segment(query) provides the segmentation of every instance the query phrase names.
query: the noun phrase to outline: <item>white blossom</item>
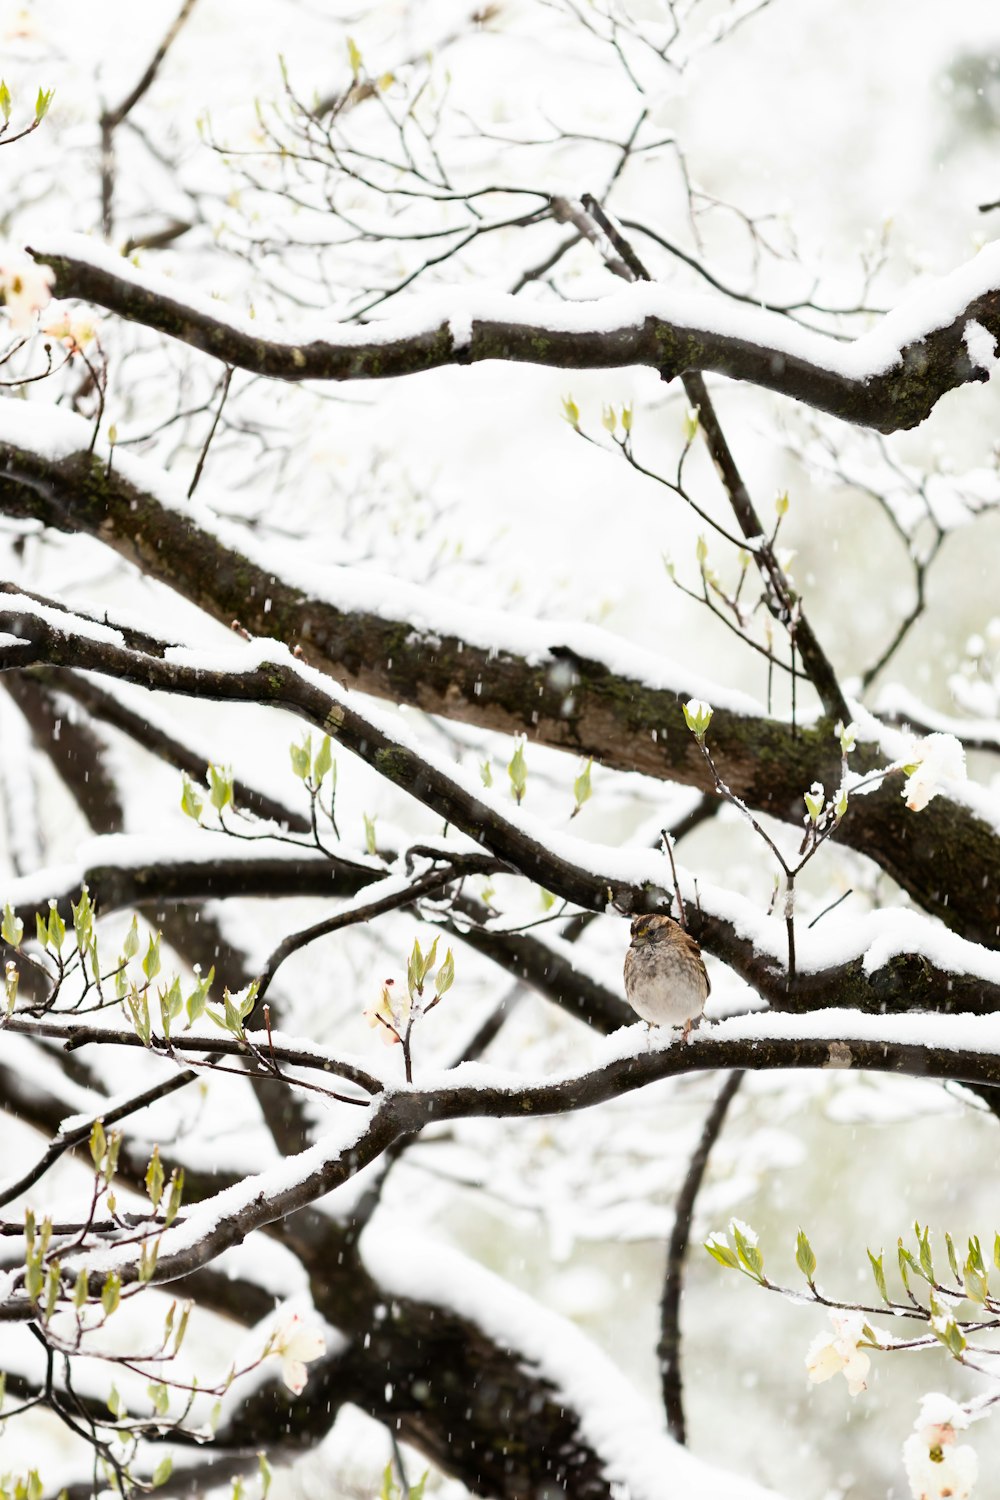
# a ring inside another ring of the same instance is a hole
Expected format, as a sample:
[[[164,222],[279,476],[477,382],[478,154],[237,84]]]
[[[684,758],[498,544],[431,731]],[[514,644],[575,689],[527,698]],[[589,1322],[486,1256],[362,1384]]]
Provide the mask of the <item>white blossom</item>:
[[[945,782],[965,779],[966,773],[964,748],[956,737],[943,733],[933,733],[917,743],[906,768],[911,770],[902,792],[910,811],[920,811],[942,790]]]
[[[870,1366],[870,1357],[859,1345],[864,1338],[865,1318],[861,1312],[842,1312],[831,1310],[829,1315],[833,1330],[832,1335],[818,1334],[809,1347],[805,1361],[809,1379],[814,1383],[821,1383],[842,1372],[852,1398],[868,1387],[866,1379]]]
[[[62,342],[70,352],[75,352],[83,349],[97,337],[97,323],[94,318],[83,313],[72,311],[57,305],[41,324],[41,333]]]
[[[318,1327],[305,1325],[300,1315],[295,1313],[274,1333],[269,1351],[280,1358],[282,1379],[289,1390],[298,1396],[304,1388],[308,1378],[306,1364],[320,1358],[326,1349],[325,1339]]]
[[[913,1432],[903,1445],[903,1460],[913,1500],[968,1500],[978,1475],[978,1460],[974,1448],[956,1443],[957,1432],[968,1426],[968,1417],[965,1411],[947,1397],[936,1392],[924,1397]]]
[[[384,1043],[391,1046],[399,1043],[408,1023],[411,1009],[411,1001],[406,983],[397,978],[389,977],[381,983],[379,998],[375,1003],[366,1008],[363,1014],[372,1028],[377,1028]]]
[[[50,287],[53,279],[52,268],[38,264],[19,252],[3,251],[0,255],[0,294],[11,329],[16,335],[31,332],[36,314],[47,305],[51,297]]]

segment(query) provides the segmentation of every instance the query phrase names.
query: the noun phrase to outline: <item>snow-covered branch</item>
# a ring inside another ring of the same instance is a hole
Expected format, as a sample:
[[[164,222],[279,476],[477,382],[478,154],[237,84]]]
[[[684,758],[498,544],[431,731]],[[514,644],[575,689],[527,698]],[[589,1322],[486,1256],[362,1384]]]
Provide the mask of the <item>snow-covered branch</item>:
[[[759,309],[644,284],[598,302],[526,308],[516,297],[448,292],[445,307],[432,301],[403,317],[363,325],[315,324],[305,338],[288,340],[251,321],[220,314],[219,308],[158,276],[141,273],[93,242],[78,237],[48,242],[38,236],[30,252],[53,271],[57,295],[85,300],[183,341],[232,366],[272,378],[291,381],[377,379],[414,374],[445,365],[495,360],[541,364],[564,369],[604,369],[643,364],[671,377],[690,371],[721,374],[775,391],[848,421],[887,433],[919,425],[946,392],[971,381],[987,380],[990,372],[971,355],[966,336],[970,324],[1000,336],[1000,258],[994,246],[900,305],[870,333],[846,345]]]
[[[800,824],[803,792],[816,780],[835,785],[839,772],[836,741],[825,725],[797,729],[767,715],[747,695],[707,683],[690,671],[590,626],[553,626],[451,604],[430,590],[347,569],[303,570],[301,563],[284,576],[279,548],[260,552],[201,507],[188,504],[172,482],[149,465],[125,460],[86,452],[86,424],[57,412],[37,413],[21,404],[0,430],[0,510],[96,536],[227,624],[236,618],[247,631],[301,647],[314,667],[374,695],[507,733],[527,732],[538,741],[603,763],[714,790],[703,759],[685,727],[679,703],[691,695],[713,702],[712,750],[729,786],[750,806]],[[837,837],[877,861],[919,904],[975,941],[994,946],[1000,921],[1000,889],[980,877],[996,860],[997,819],[985,794],[967,805],[941,796],[915,819],[900,801],[898,776],[888,776],[880,789],[854,800]],[[68,636],[59,650],[5,652],[6,666],[43,662],[80,667],[100,653],[73,653]],[[176,679],[147,656],[137,682],[177,692]],[[891,759],[878,744],[858,747],[857,768],[863,772]],[[945,845],[956,852],[943,887],[937,851]],[[414,761],[409,762],[410,791],[420,784]],[[274,694],[262,679],[263,702],[275,702]],[[205,678],[197,691],[212,697]]]

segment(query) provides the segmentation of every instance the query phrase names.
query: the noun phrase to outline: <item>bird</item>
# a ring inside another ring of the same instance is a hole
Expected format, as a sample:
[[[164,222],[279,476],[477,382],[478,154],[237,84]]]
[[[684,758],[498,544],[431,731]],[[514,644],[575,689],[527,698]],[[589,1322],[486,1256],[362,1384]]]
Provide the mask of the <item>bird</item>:
[[[661,914],[644,914],[633,918],[631,925],[631,944],[625,955],[624,976],[627,999],[634,1010],[649,1025],[683,1027],[682,1040],[687,1041],[694,1021],[701,1017],[710,989],[710,983],[698,942],[672,918]]]

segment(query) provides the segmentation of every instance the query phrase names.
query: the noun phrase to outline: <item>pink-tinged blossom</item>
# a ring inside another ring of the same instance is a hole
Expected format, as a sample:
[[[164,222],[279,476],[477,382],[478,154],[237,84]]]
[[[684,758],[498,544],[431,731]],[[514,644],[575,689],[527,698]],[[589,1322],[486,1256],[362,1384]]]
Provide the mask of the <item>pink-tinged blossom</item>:
[[[0,254],[0,295],[11,330],[18,335],[30,333],[37,313],[51,301],[50,289],[54,274],[50,267],[38,264],[22,254],[6,251]]]
[[[92,317],[57,306],[41,323],[41,332],[51,338],[58,340],[72,353],[80,351],[97,338],[97,321]]]
[[[298,1396],[304,1388],[308,1377],[306,1365],[322,1356],[326,1349],[325,1338],[318,1328],[306,1325],[299,1314],[294,1314],[277,1330],[272,1339],[270,1351],[281,1359],[281,1374],[286,1387]]]
[[[978,1460],[974,1448],[956,1443],[957,1432],[968,1426],[969,1417],[964,1410],[948,1398],[937,1393],[924,1396],[913,1432],[903,1445],[903,1460],[913,1500],[968,1500],[978,1475]]]
[[[911,770],[903,790],[907,808],[912,811],[920,811],[942,790],[947,782],[966,779],[965,750],[955,736],[945,733],[932,733],[915,745],[912,759],[907,763]]]
[[[377,1028],[384,1043],[393,1045],[399,1042],[408,1022],[411,1004],[407,986],[391,977],[382,982],[379,998],[377,1002],[365,1009],[364,1015],[371,1027]]]
[[[818,1334],[809,1347],[805,1360],[809,1379],[814,1383],[821,1383],[842,1372],[852,1398],[867,1388],[867,1375],[870,1368],[870,1356],[859,1346],[865,1337],[866,1320],[862,1313],[829,1311],[833,1331],[832,1335]]]

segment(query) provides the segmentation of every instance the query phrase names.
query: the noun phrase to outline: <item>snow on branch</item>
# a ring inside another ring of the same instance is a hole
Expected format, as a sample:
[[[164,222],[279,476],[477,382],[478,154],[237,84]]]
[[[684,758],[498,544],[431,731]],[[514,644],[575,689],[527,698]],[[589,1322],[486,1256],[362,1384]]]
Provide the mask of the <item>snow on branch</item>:
[[[690,371],[721,374],[773,390],[846,420],[887,433],[919,425],[948,390],[990,377],[979,352],[985,337],[1000,335],[1000,248],[993,244],[946,277],[928,282],[861,337],[846,343],[801,327],[764,310],[715,298],[682,294],[654,283],[640,284],[600,301],[529,307],[513,296],[449,290],[444,297],[424,298],[412,313],[358,326],[331,321],[318,338],[314,318],[307,341],[288,340],[254,320],[234,318],[208,299],[183,293],[168,278],[139,271],[83,236],[39,237],[30,253],[53,271],[56,295],[83,299],[187,343],[232,366],[288,381],[378,379],[411,374],[447,365],[496,360],[533,363],[568,369],[602,369],[645,364],[671,377]],[[969,326],[975,325],[973,346],[968,343]]]
[[[150,689],[218,701],[257,703],[284,708],[322,730],[507,865],[570,902],[591,910],[633,912],[669,905],[670,882],[658,852],[598,846],[554,831],[479,784],[479,779],[431,751],[388,716],[380,715],[363,697],[297,659],[284,644],[266,639],[241,641],[226,650],[202,651],[170,646],[153,655],[128,648],[113,630],[62,611],[46,610],[28,597],[0,596],[0,671],[42,663],[112,675]],[[995,916],[977,871],[995,856],[996,828],[943,794],[918,814],[909,813],[899,798],[899,775],[888,775],[880,788],[852,799],[852,811],[842,824],[847,842],[878,859],[932,911],[964,929],[969,940],[996,947]],[[770,738],[794,753],[785,817],[802,820],[802,788],[808,786],[834,738],[816,729],[788,739],[788,727],[765,720],[757,724],[756,754],[749,744],[731,753],[748,762],[741,773],[753,775],[761,744]],[[968,849],[965,886],[959,877],[943,892],[935,843],[943,830]],[[772,814],[780,809],[772,775],[759,792]],[[897,831],[903,818],[909,837],[901,842]]]
[[[685,727],[679,700],[693,696],[713,703],[712,751],[731,788],[751,806],[799,824],[803,792],[815,780],[834,785],[838,763],[836,742],[825,726],[789,728],[740,692],[706,683],[675,664],[591,626],[547,624],[454,605],[427,589],[356,570],[287,564],[275,546],[258,559],[251,540],[237,535],[203,506],[187,502],[175,483],[149,463],[89,448],[90,426],[62,411],[10,402],[11,415],[0,423],[0,512],[95,536],[132,561],[139,552],[144,569],[228,625],[235,617],[248,632],[299,646],[316,668],[371,695],[504,733],[526,732],[537,742],[593,759],[613,769],[636,771],[713,791],[704,762]],[[919,830],[899,799],[898,777],[889,776],[880,791],[856,800],[837,837],[879,862],[921,905],[974,940],[995,947],[1000,919],[1000,889],[982,884],[981,872],[996,861],[997,820],[986,805],[964,805],[943,795],[921,814]],[[36,663],[83,665],[68,636],[54,654],[4,640],[3,668]],[[944,844],[956,851],[950,888],[943,890],[935,851]],[[859,747],[859,771],[886,763],[880,744]],[[863,739],[877,742],[885,737],[877,722],[867,717]],[[173,692],[168,675],[160,670],[155,686]],[[136,657],[152,672],[153,656]]]
[[[846,1010],[799,1018],[756,1014],[705,1025],[685,1044],[672,1035],[651,1042],[638,1022],[606,1040],[598,1067],[539,1080],[526,1079],[472,1062],[427,1078],[422,1086],[387,1088],[377,1095],[360,1123],[352,1113],[345,1129],[331,1133],[305,1151],[192,1206],[185,1220],[163,1232],[153,1281],[160,1285],[199,1269],[252,1232],[307,1206],[351,1179],[399,1139],[419,1132],[431,1123],[468,1118],[519,1119],[570,1113],[602,1104],[663,1078],[712,1069],[862,1069],[995,1087],[1000,1085],[1000,1018],[965,1016],[862,1016]],[[124,1286],[138,1279],[134,1245],[88,1255],[87,1272],[97,1291],[109,1270],[118,1272]],[[14,1297],[0,1311],[0,1320],[15,1320],[32,1316],[31,1300]]]

